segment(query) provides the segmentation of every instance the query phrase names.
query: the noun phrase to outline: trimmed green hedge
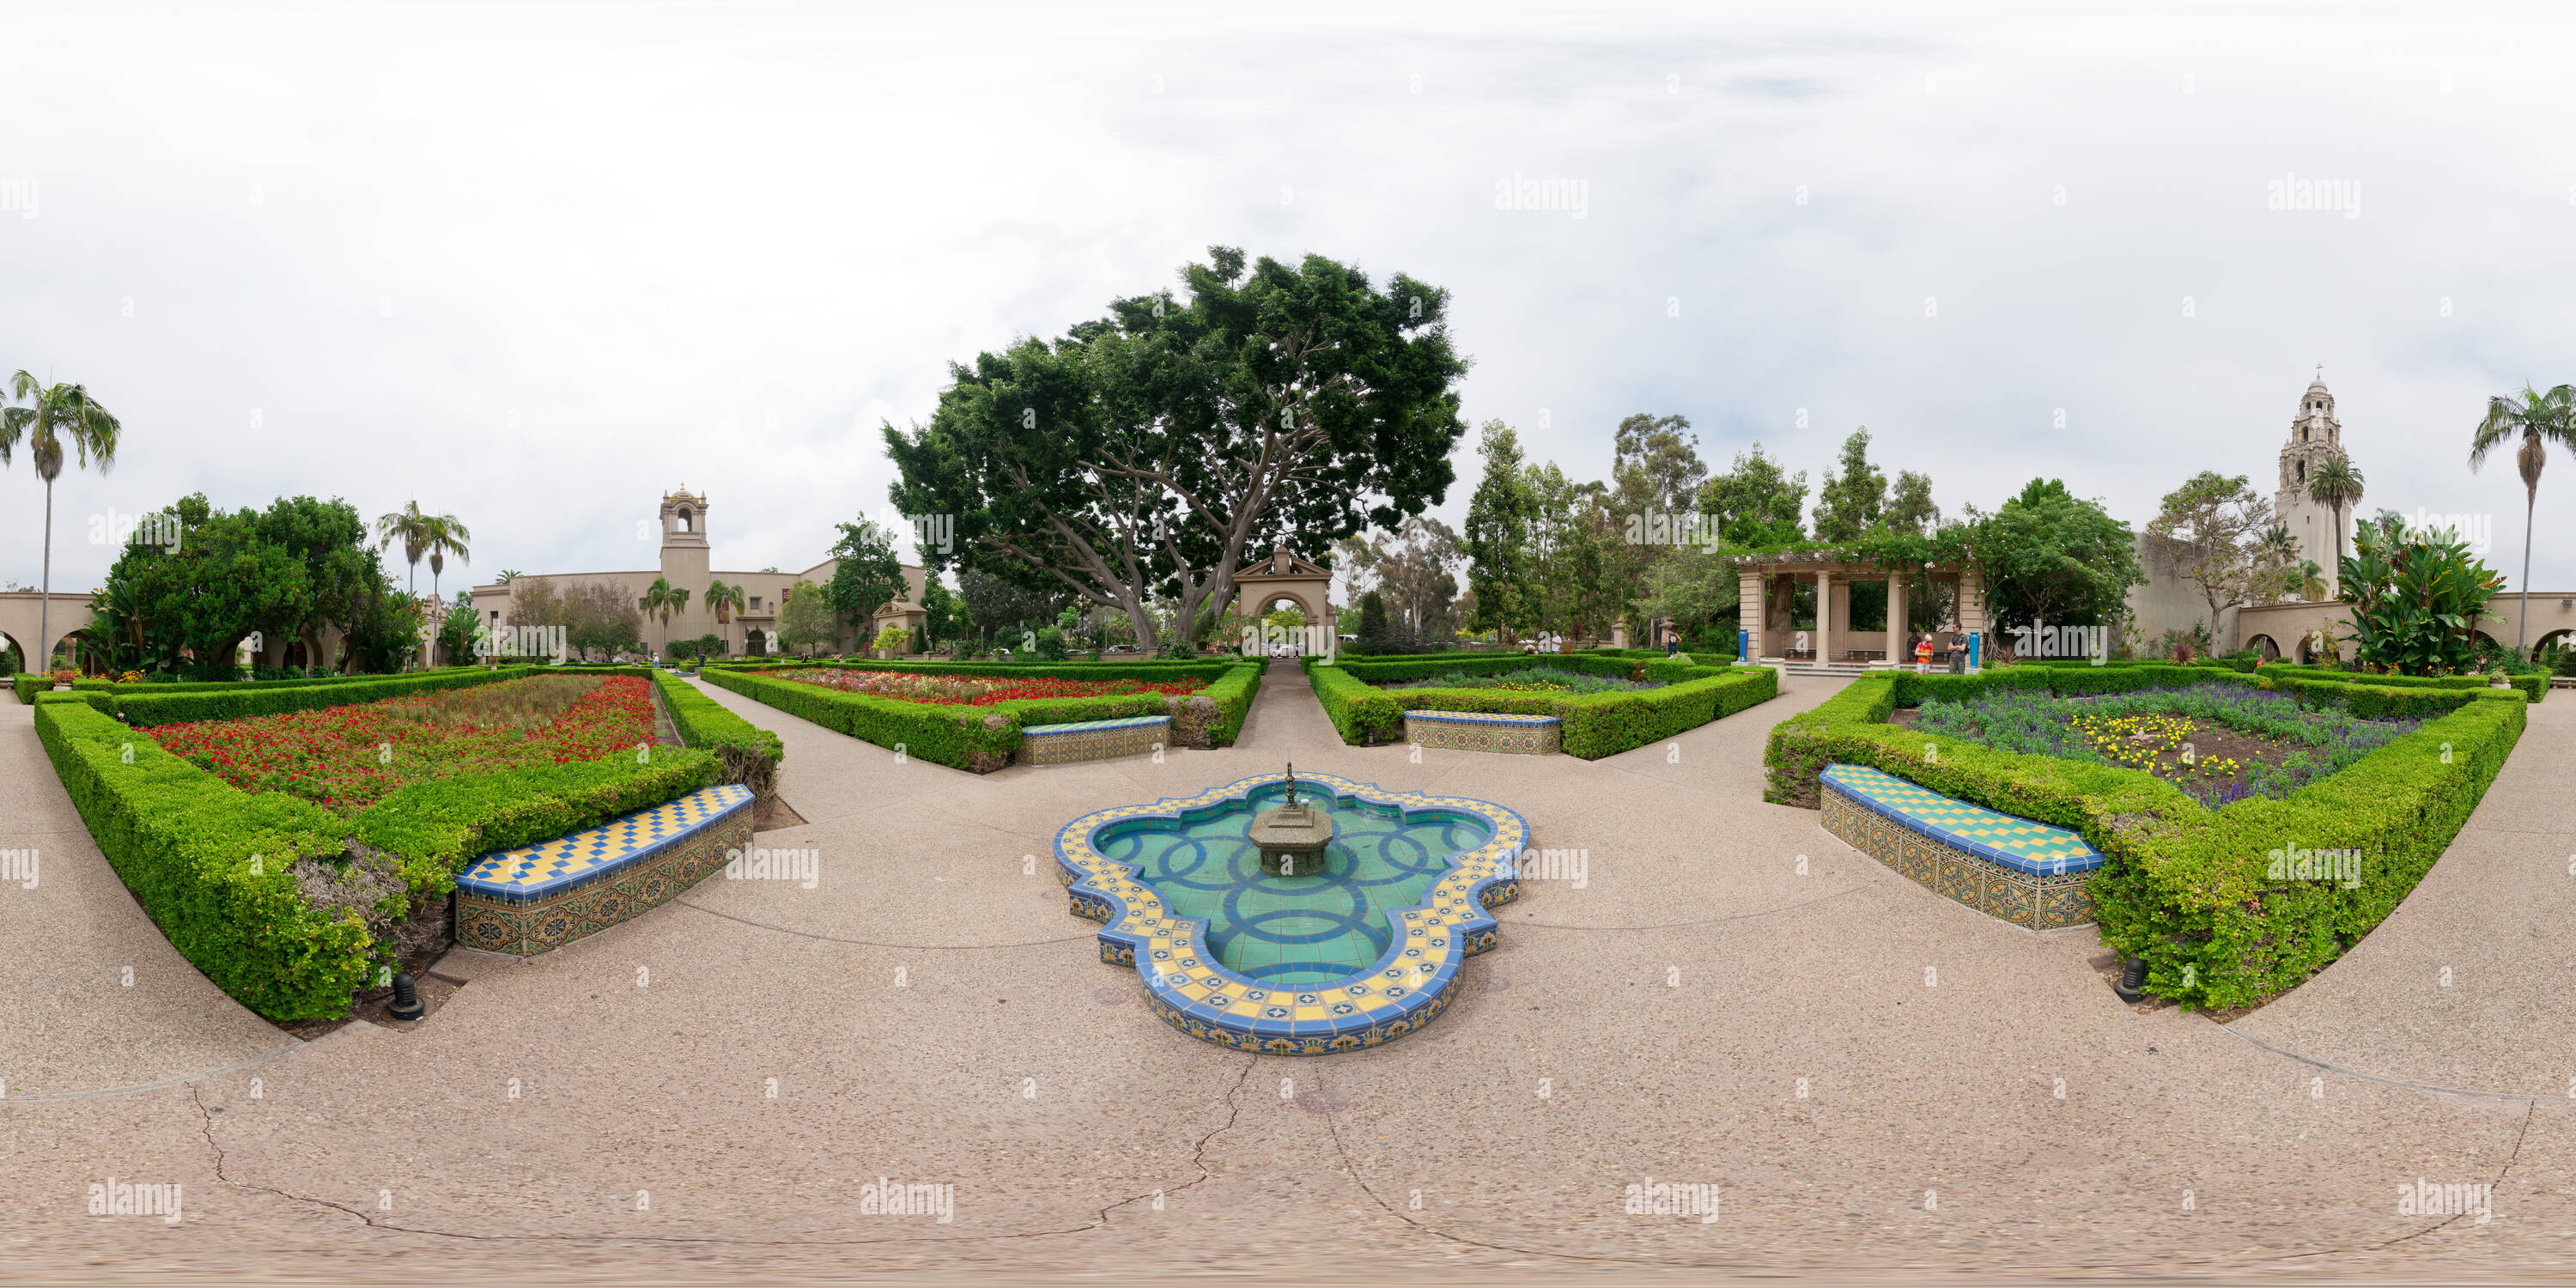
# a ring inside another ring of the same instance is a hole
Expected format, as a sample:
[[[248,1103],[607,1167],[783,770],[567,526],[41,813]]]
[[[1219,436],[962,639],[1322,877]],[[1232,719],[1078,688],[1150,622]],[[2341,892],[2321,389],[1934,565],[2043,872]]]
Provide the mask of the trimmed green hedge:
[[[930,704],[852,693],[730,669],[707,668],[700,673],[706,681],[864,741],[905,751],[910,756],[983,774],[1008,765],[1028,726],[1171,714],[1182,698],[1151,692],[1070,698],[1018,699],[981,706]],[[1104,674],[1111,664],[1079,664],[1081,673],[1069,676],[1061,665],[1001,666],[953,665],[954,672],[1008,676],[1051,673],[1062,678],[1157,681],[1197,677],[1211,682],[1193,697],[1208,697],[1218,705],[1219,718],[1207,733],[1216,745],[1229,744],[1240,732],[1265,667],[1256,661],[1176,662],[1157,674]],[[911,670],[921,666],[954,664],[830,663],[843,669]]]
[[[1020,726],[1006,715],[981,707],[919,703],[842,692],[820,686],[710,667],[701,671],[701,679],[833,730],[931,762],[982,773],[1003,767],[1021,740]]]
[[[2406,896],[2464,823],[2526,725],[2528,705],[2513,695],[2460,694],[2450,709],[2342,771],[2280,799],[2249,798],[2212,812],[2169,783],[2143,771],[2006,752],[1886,722],[1893,711],[1931,695],[1968,697],[1959,681],[1991,687],[2051,687],[2007,676],[2066,677],[2088,672],[2016,667],[1972,677],[1864,676],[1821,705],[1774,727],[1766,754],[1769,801],[1814,807],[1818,774],[1832,762],[1869,765],[1955,798],[2077,832],[2111,860],[2089,883],[2103,939],[2126,955],[2146,958],[2150,991],[2190,1006],[2236,1007],[2274,995],[2307,979],[2374,927]],[[2266,875],[2272,850],[2359,850],[2363,877],[2355,889],[2314,881],[2274,882]],[[2355,711],[2399,693],[2449,696],[2458,691],[2305,685],[2301,701],[2341,702]],[[2202,667],[2161,667],[2168,688],[2208,681]]]
[[[452,778],[406,788],[349,817],[284,793],[244,793],[69,694],[39,694],[34,714],[38,737],[100,850],[181,955],[247,1007],[277,1022],[345,1017],[353,990],[369,985],[372,963],[392,961],[392,945],[376,943],[356,910],[330,915],[305,902],[292,869],[296,859],[339,860],[352,840],[389,852],[408,894],[385,901],[405,904],[451,892],[455,873],[479,854],[561,836],[673,798],[713,782],[717,767],[712,756],[691,750],[662,751],[641,765],[623,754],[596,761]],[[379,911],[399,921],[409,908],[380,907]]]
[[[1692,675],[1658,689],[1575,695],[1484,689],[1382,689],[1368,680],[1419,678],[1411,669],[1419,658],[1313,667],[1309,674],[1320,703],[1346,742],[1360,744],[1402,737],[1405,710],[1426,710],[1553,715],[1560,719],[1561,749],[1581,759],[1597,759],[1658,741],[1768,700],[1777,695],[1778,673],[1770,668],[1692,668]],[[1551,654],[1549,663],[1591,661],[1594,667],[1568,668],[1623,673],[1631,664],[1627,659]],[[1493,669],[1520,669],[1528,660],[1507,654],[1518,666]],[[1423,674],[1437,674],[1452,668],[1437,665]]]
[[[785,756],[783,743],[774,732],[757,727],[701,693],[687,681],[655,669],[650,678],[680,738],[689,747],[710,752],[725,766],[721,781],[747,786],[762,800],[775,795],[777,770]]]

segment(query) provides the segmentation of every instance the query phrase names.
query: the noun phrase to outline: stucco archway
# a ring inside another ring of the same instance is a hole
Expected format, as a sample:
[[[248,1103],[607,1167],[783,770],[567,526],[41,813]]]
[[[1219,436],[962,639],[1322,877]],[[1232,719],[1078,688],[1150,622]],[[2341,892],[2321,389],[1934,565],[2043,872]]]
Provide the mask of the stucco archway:
[[[1256,618],[1281,599],[1293,602],[1303,611],[1310,626],[1332,627],[1337,620],[1329,602],[1331,572],[1322,566],[1296,556],[1281,547],[1235,573],[1236,603],[1245,608],[1247,616]]]
[[[2246,646],[2257,650],[2263,661],[2271,661],[2281,657],[2281,649],[2269,635],[2257,634],[2247,641]]]

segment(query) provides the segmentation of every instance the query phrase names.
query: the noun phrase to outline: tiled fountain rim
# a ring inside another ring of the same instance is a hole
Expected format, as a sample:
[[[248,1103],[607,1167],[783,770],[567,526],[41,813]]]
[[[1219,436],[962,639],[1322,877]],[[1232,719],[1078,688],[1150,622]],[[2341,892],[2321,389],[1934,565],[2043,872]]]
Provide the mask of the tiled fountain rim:
[[[1528,844],[1529,828],[1519,813],[1492,802],[1387,789],[1323,773],[1299,776],[1299,786],[1334,797],[1393,807],[1408,817],[1417,812],[1456,812],[1483,818],[1495,828],[1486,844],[1453,856],[1422,902],[1387,912],[1396,935],[1389,951],[1368,969],[1327,985],[1274,987],[1238,974],[1202,951],[1207,921],[1168,913],[1158,892],[1136,877],[1137,865],[1107,859],[1092,842],[1102,828],[1139,819],[1183,822],[1185,815],[1245,802],[1254,792],[1285,780],[1285,773],[1254,776],[1190,797],[1108,808],[1076,819],[1059,832],[1054,851],[1075,912],[1106,924],[1098,937],[1104,961],[1134,965],[1159,1016],[1178,1029],[1219,1045],[1278,1054],[1321,1054],[1370,1046],[1416,1031],[1448,1006],[1450,987],[1465,958],[1493,946],[1496,922],[1485,910],[1518,896],[1516,858]]]

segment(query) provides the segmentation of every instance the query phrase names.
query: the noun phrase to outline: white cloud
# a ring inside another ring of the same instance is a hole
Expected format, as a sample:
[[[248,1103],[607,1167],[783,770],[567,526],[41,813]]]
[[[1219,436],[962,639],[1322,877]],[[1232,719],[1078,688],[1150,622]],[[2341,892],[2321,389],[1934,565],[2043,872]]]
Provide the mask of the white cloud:
[[[1212,242],[1283,257],[1314,251],[1452,289],[1470,421],[1503,416],[1576,474],[1606,472],[1611,424],[1630,411],[1686,413],[1718,462],[1756,437],[1814,474],[1853,425],[1871,426],[1881,466],[1929,471],[1944,508],[1993,503],[2042,473],[2143,523],[2160,493],[2203,466],[2249,475],[2266,494],[2295,396],[2322,361],[2376,507],[2497,513],[2497,564],[2518,572],[2521,489],[2509,462],[2469,475],[2464,442],[2487,394],[2565,381],[2576,169],[2554,31],[2505,21],[2093,17],[2027,9],[1932,23],[1905,10],[1754,22],[1685,8],[1660,21],[1474,7],[1434,21],[1352,7],[1253,20],[1168,10],[955,10],[893,20],[790,9],[511,7],[21,13],[2,31],[16,82],[0,121],[0,178],[41,181],[39,217],[0,216],[0,366],[85,383],[127,422],[125,457],[111,477],[67,472],[57,491],[56,584],[92,585],[108,553],[79,543],[78,519],[202,490],[227,507],[308,491],[384,512],[412,496],[475,527],[472,574],[650,566],[632,523],[680,483],[711,496],[719,565],[795,567],[820,555],[836,521],[883,507],[889,474],[873,427],[927,415],[949,362],[1098,314],[1108,298],[1158,287]],[[1,473],[0,576],[36,579],[40,491],[24,464]],[[2576,587],[2562,507],[2576,506],[2576,460],[2544,480],[2536,583]],[[2362,217],[2265,209],[2265,183],[2289,174],[2360,181]],[[1515,176],[1583,182],[1584,212],[1495,210],[1494,183]],[[1462,445],[1453,520],[1478,468]]]

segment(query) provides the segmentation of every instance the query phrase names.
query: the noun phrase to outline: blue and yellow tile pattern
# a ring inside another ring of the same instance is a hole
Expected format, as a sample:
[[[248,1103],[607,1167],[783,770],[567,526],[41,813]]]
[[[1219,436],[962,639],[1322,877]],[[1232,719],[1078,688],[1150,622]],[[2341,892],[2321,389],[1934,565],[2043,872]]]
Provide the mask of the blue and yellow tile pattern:
[[[1561,750],[1562,724],[1561,717],[1531,714],[1407,710],[1405,714],[1406,742],[1426,747],[1515,754],[1550,754]]]
[[[748,845],[752,837],[753,793],[741,785],[719,785],[566,837],[484,856],[456,880],[456,939],[465,946],[529,957],[603,930],[672,899],[723,866],[725,852]]]
[[[1157,1016],[1184,1033],[1221,1046],[1280,1055],[1314,1055],[1372,1047],[1418,1030],[1444,1011],[1463,960],[1494,946],[1497,925],[1486,910],[1517,897],[1516,857],[1528,846],[1528,826],[1518,813],[1487,801],[1396,792],[1328,775],[1300,775],[1301,792],[1395,809],[1462,814],[1492,828],[1486,843],[1448,857],[1446,870],[1417,905],[1388,911],[1389,947],[1375,962],[1340,980],[1272,985],[1235,972],[1221,963],[1207,943],[1207,920],[1174,915],[1151,886],[1138,879],[1136,866],[1103,855],[1096,838],[1102,829],[1133,819],[1167,820],[1176,824],[1219,810],[1248,808],[1251,794],[1286,777],[1276,773],[1250,778],[1194,797],[1104,810],[1077,819],[1059,832],[1056,858],[1073,913],[1106,924],[1098,939],[1103,960],[1136,968]]]
[[[1170,717],[1165,715],[1029,726],[1025,728],[1017,759],[1026,764],[1066,763],[1147,754],[1170,743]]]
[[[1959,801],[1868,766],[1834,763],[1820,775],[1822,823],[1829,832],[1928,889],[1983,912],[2036,931],[2091,923],[2094,912],[2087,888],[2088,875],[2105,864],[2105,857],[2074,833]]]

